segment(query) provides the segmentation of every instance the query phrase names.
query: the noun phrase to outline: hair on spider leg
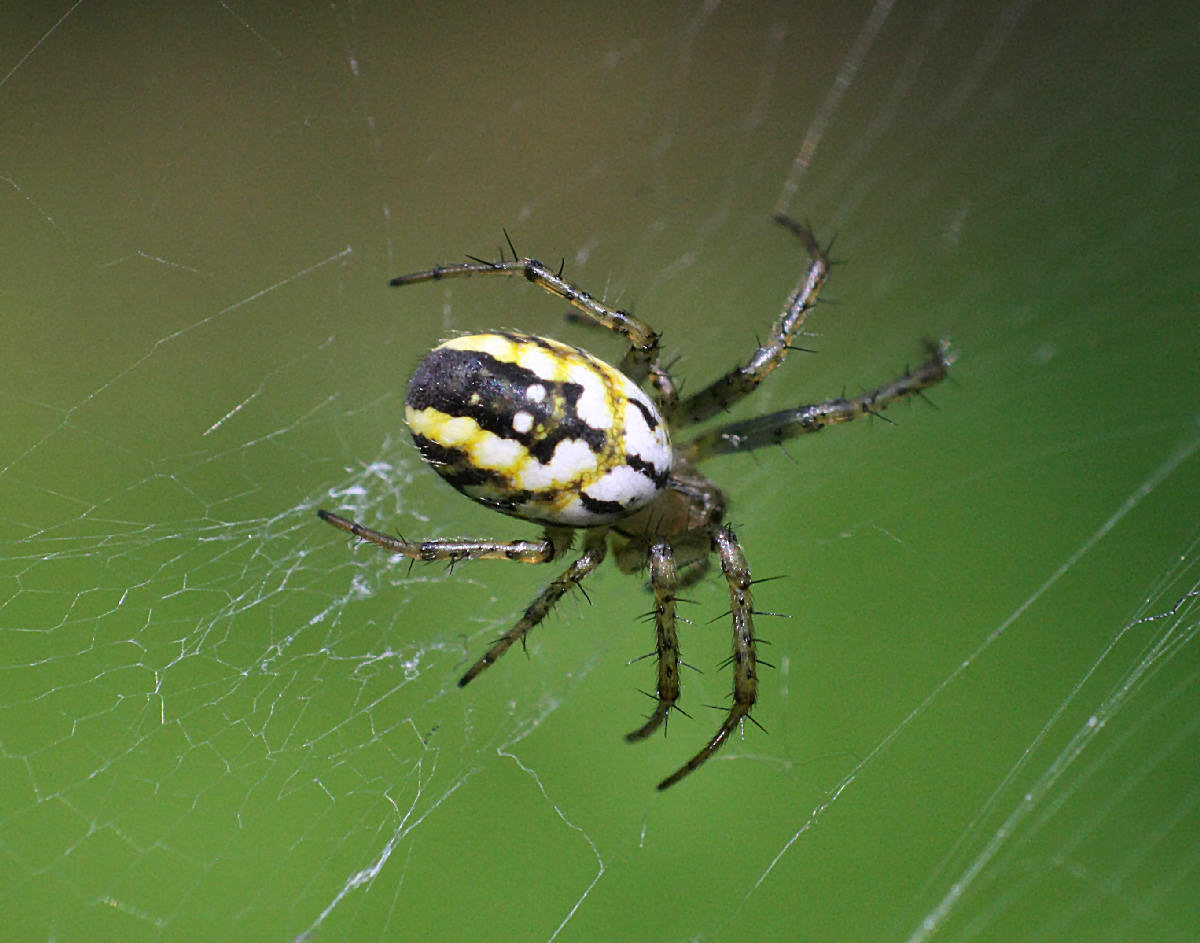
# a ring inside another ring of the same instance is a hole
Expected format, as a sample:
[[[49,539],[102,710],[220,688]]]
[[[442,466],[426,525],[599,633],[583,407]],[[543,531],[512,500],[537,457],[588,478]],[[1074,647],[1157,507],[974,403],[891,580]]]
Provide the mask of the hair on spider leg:
[[[676,711],[689,719],[693,719],[691,714],[677,704],[672,706],[672,711]],[[682,662],[681,663],[688,667],[693,667]],[[666,731],[664,730],[664,736]]]
[[[916,395],[928,405],[936,410],[940,411],[941,407],[934,401],[922,390],[917,390]]]
[[[469,254],[465,254],[465,258],[479,264],[495,267],[505,264],[507,260],[504,251],[503,247],[498,247],[497,251],[500,261],[485,259]],[[513,257],[514,262],[519,261],[520,258],[506,229],[502,227],[502,232]]]
[[[723,670],[733,665],[736,657],[735,655],[730,655],[717,664],[717,670]],[[777,670],[777,666],[756,656],[755,663],[756,666],[761,665]],[[760,639],[755,638],[755,643],[769,644]]]
[[[670,713],[677,712],[681,714],[689,719],[693,719],[691,714],[690,714],[676,703],[671,705],[668,713],[664,716],[663,723],[664,736],[666,733],[666,729]],[[659,698],[657,694],[638,688],[637,691],[642,694],[653,700],[658,701]]]
[[[649,658],[657,657],[658,651],[650,651],[630,659],[626,663],[626,668]],[[679,664],[699,674],[703,674],[703,670],[692,664],[680,659]]]
[[[800,464],[785,447],[782,438],[777,444],[781,451],[795,466]]]
[[[739,719],[739,727],[744,726],[744,721],[748,720],[762,732],[766,734],[770,732],[760,722],[755,719],[751,713],[745,713]],[[720,711],[728,711],[729,708],[724,705],[702,704],[703,707]],[[734,694],[731,693],[725,696],[728,700],[732,698]]]
[[[497,246],[497,254],[499,263],[502,264],[506,263],[508,261],[503,246]],[[516,260],[516,256],[514,252],[514,261]]]
[[[765,467],[763,463],[762,458],[758,453],[757,450],[750,450],[749,455],[759,469],[761,469]]]
[[[815,236],[811,223],[807,218],[803,224],[781,212],[776,212],[773,217],[775,221],[801,239],[810,254],[816,254],[822,257],[828,267],[837,264],[842,264],[842,260],[832,260],[829,255],[840,233],[835,230],[822,250]]]
[[[653,622],[659,614],[656,610],[652,610],[634,617],[634,621],[645,624]],[[695,624],[693,620],[676,615],[675,622],[690,625]]]
[[[670,716],[671,713],[676,711],[689,719],[692,719],[690,715],[676,704],[674,704],[664,716],[662,724],[662,729],[664,738],[668,735]]]
[[[674,369],[683,358],[682,352],[676,354],[662,366],[667,373],[673,373]],[[677,383],[682,384],[682,379]]]
[[[670,710],[673,712],[678,712],[687,718],[692,719],[692,715],[690,714],[676,703],[671,706]],[[638,692],[653,700],[657,701],[659,696],[655,693],[652,693],[638,687]],[[664,735],[665,733],[665,725],[666,721],[664,718]],[[641,659],[649,656],[640,656]],[[693,667],[689,665],[686,667]],[[686,664],[682,662],[680,664]]]

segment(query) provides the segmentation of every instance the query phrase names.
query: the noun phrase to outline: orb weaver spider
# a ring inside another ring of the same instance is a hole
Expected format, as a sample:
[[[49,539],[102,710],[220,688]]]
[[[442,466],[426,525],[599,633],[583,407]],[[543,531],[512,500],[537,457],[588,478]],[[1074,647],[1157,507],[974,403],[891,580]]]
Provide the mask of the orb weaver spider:
[[[677,444],[672,436],[724,412],[751,393],[785,360],[828,278],[830,262],[809,229],[780,214],[775,220],[799,237],[811,261],[764,343],[750,358],[698,392],[681,399],[672,376],[660,360],[659,335],[630,313],[609,307],[536,259],[518,257],[493,261],[475,259],[393,278],[393,287],[457,277],[491,275],[521,277],[570,303],[588,320],[623,337],[629,346],[618,370],[583,350],[542,337],[510,332],[465,335],[446,340],[417,365],[406,395],[406,418],[421,457],[460,492],[492,509],[545,526],[541,540],[446,539],[410,540],[378,531],[322,509],[320,519],[391,552],[420,561],[494,559],[543,564],[570,551],[576,528],[584,531],[580,555],[532,601],[516,624],[494,642],[457,683],[467,685],[544,620],[561,598],[602,564],[611,543],[617,566],[628,574],[648,568],[653,595],[658,674],[653,713],[626,739],[640,741],[665,725],[680,696],[677,589],[700,578],[716,554],[728,587],[732,625],[732,703],[717,731],[691,759],[657,785],[668,789],[707,761],[750,716],[757,697],[758,669],[750,570],[734,532],[724,521],[728,501],[723,491],[697,469],[710,456],[752,450],[872,414],[945,378],[951,361],[947,343],[927,343],[927,358],[918,368],[866,393],[721,424]]]

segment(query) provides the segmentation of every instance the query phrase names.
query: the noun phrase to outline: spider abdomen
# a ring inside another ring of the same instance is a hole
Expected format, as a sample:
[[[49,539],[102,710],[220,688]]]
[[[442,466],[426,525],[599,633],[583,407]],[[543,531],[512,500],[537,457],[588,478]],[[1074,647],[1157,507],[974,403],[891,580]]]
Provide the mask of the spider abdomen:
[[[584,351],[546,338],[516,333],[489,333],[455,337],[432,350],[414,371],[406,398],[406,418],[421,455],[451,484],[470,498],[507,514],[547,524],[584,527],[611,523],[648,505],[666,485],[673,461],[668,428],[649,396],[620,371]]]

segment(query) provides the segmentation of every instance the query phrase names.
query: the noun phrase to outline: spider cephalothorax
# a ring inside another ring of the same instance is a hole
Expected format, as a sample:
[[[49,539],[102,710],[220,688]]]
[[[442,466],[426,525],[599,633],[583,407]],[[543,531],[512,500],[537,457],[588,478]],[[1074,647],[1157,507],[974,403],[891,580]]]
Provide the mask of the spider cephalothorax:
[[[584,351],[547,338],[508,331],[459,336],[436,347],[419,363],[407,390],[406,417],[421,456],[460,492],[495,510],[545,526],[539,540],[437,539],[414,541],[376,531],[322,509],[320,518],[356,536],[414,560],[506,559],[530,563],[550,562],[571,550],[575,529],[584,529],[580,556],[529,605],[524,614],[459,680],[465,686],[544,619],[557,601],[601,564],[611,544],[618,566],[627,573],[649,569],[655,603],[658,673],[655,711],[628,739],[643,739],[666,722],[680,695],[675,607],[681,567],[693,581],[716,554],[728,586],[733,630],[733,702],[720,728],[691,760],[658,785],[661,790],[673,785],[708,759],[749,715],[757,696],[757,665],[750,572],[736,536],[723,521],[727,503],[724,493],[696,468],[708,456],[754,449],[871,414],[946,377],[950,360],[946,344],[927,344],[928,357],[920,367],[870,392],[720,425],[679,443],[674,434],[723,412],[753,391],[787,356],[828,275],[829,262],[809,230],[782,216],[776,219],[802,239],[812,260],[765,342],[748,361],[682,401],[671,376],[659,361],[659,335],[629,313],[606,306],[533,258],[453,264],[392,279],[394,285],[473,275],[519,275],[571,303],[592,321],[623,336],[630,346],[619,370]]]

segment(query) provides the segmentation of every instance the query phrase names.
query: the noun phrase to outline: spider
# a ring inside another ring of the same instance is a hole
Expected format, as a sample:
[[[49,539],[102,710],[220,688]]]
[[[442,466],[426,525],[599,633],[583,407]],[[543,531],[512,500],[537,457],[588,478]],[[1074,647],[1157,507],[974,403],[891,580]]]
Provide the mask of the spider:
[[[621,335],[629,346],[618,370],[585,351],[548,338],[513,332],[470,334],[446,340],[417,365],[406,394],[406,419],[421,457],[462,494],[505,514],[544,525],[540,540],[444,539],[414,540],[379,532],[322,508],[320,518],[360,539],[415,561],[497,559],[539,564],[556,560],[571,550],[576,530],[582,530],[581,553],[527,607],[522,617],[461,676],[459,686],[468,684],[543,621],[560,599],[601,565],[611,545],[617,566],[625,573],[649,572],[656,628],[657,681],[654,712],[626,739],[639,742],[666,725],[680,694],[676,605],[678,589],[699,579],[716,555],[728,587],[732,625],[732,702],[720,727],[690,760],[658,784],[660,790],[671,787],[707,761],[750,716],[757,699],[758,671],[751,573],[735,532],[724,521],[728,503],[724,491],[697,469],[710,456],[753,450],[872,414],[945,378],[951,361],[946,342],[926,344],[927,358],[918,368],[866,393],[722,424],[678,442],[674,436],[729,409],[752,392],[785,360],[828,278],[830,261],[809,229],[780,214],[774,218],[798,237],[811,260],[765,341],[747,361],[684,399],[660,357],[659,335],[631,313],[609,307],[536,259],[514,256],[444,265],[391,279],[393,287],[466,276],[520,276],[573,305],[588,321]]]

